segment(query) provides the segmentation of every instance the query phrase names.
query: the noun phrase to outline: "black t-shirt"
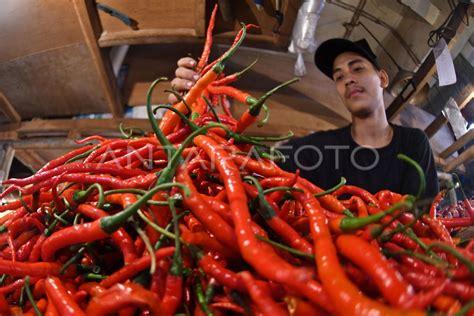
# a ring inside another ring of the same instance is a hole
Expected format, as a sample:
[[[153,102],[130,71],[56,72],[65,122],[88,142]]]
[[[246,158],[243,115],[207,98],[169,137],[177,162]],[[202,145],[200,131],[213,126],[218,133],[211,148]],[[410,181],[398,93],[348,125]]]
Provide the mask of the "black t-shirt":
[[[294,172],[300,168],[301,176],[324,189],[332,187],[338,183],[343,176],[347,179],[347,184],[358,186],[372,193],[385,189],[402,194],[417,194],[419,187],[419,177],[414,167],[396,157],[398,153],[403,153],[420,164],[425,173],[426,185],[425,197],[433,197],[438,191],[438,184],[435,165],[428,139],[421,129],[404,127],[397,125],[392,125],[394,132],[392,140],[388,145],[382,148],[374,149],[361,146],[354,141],[351,135],[351,125],[338,129],[313,133],[304,137],[292,140],[279,146],[279,150],[284,154],[287,159],[284,163],[279,163],[280,167],[288,171]]]

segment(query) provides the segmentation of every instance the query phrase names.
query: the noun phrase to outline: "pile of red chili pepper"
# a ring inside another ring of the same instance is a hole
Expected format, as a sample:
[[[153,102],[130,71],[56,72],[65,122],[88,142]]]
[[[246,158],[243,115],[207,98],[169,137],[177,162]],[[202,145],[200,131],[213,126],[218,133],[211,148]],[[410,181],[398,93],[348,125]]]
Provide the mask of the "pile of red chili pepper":
[[[33,176],[23,179],[10,179],[4,182],[7,187],[1,198],[15,192],[18,198],[1,206],[0,232],[0,315],[281,315],[422,315],[427,313],[466,314],[474,311],[474,242],[454,240],[440,220],[430,215],[426,201],[388,191],[381,191],[374,195],[360,188],[343,184],[325,191],[295,174],[280,169],[275,162],[280,156],[265,144],[269,139],[241,134],[248,126],[255,123],[266,98],[291,80],[257,99],[228,85],[242,74],[224,76],[224,64],[244,39],[248,26],[243,26],[229,50],[214,62],[208,64],[215,10],[211,20],[204,51],[197,68],[202,75],[196,85],[175,106],[160,105],[168,110],[158,125],[151,104],[152,91],[159,79],[151,85],[147,98],[147,110],[154,133],[140,135],[130,128],[122,138],[110,139],[94,136],[81,140],[81,147],[49,162]],[[216,114],[213,107],[217,104],[227,108],[228,98],[250,105],[242,117],[235,119],[230,113]],[[469,214],[472,223],[474,213],[471,207]],[[401,154],[401,159],[414,163]]]

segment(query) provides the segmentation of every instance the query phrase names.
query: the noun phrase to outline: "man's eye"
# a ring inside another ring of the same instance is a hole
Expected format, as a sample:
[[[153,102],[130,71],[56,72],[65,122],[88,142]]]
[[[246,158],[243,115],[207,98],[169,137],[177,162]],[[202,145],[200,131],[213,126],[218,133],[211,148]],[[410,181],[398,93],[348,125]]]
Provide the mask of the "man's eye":
[[[359,66],[357,67],[355,67],[354,70],[355,72],[359,72],[363,70],[363,67]]]
[[[341,75],[337,75],[339,76],[335,76],[334,79],[336,82],[342,80],[343,78],[343,76]]]

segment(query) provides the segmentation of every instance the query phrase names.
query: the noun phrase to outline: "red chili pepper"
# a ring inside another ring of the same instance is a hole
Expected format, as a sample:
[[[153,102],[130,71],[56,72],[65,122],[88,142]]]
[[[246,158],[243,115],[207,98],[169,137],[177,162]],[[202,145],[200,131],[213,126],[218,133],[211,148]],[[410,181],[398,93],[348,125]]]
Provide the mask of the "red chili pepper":
[[[256,305],[263,315],[288,315],[288,312],[278,305],[268,293],[257,283],[251,274],[247,271],[239,272],[239,275],[245,286],[252,300]]]
[[[196,72],[200,72],[207,63],[209,58],[210,53],[212,44],[212,33],[214,26],[215,22],[215,18],[217,10],[217,4],[215,4],[210,18],[209,23],[206,34],[206,39],[203,51],[198,63],[196,67]]]
[[[3,294],[0,294],[0,314],[5,316],[9,316],[13,314],[12,313],[9,305],[7,300],[5,298]]]
[[[178,169],[176,177],[177,181],[181,182],[188,186],[191,192],[191,195],[187,197],[183,195],[183,202],[206,228],[208,230],[221,242],[231,249],[233,251],[238,252],[238,247],[235,234],[233,228],[222,219],[218,214],[214,213],[209,205],[201,197],[193,183],[185,167]]]
[[[465,302],[467,302],[474,299],[474,286],[468,283],[449,281],[444,289],[443,293],[450,295],[459,299]],[[430,289],[446,280],[438,277],[429,276],[419,273],[413,272],[409,272],[404,274],[405,279],[418,289]]]
[[[371,313],[383,315],[423,315],[422,311],[397,310],[373,300],[360,293],[360,292],[347,278],[342,268],[338,259],[335,247],[332,241],[326,218],[317,200],[305,189],[305,193],[291,192],[299,202],[303,204],[306,212],[310,218],[311,230],[316,251],[315,256],[318,273],[321,279],[323,286],[331,300],[334,309],[342,314],[359,315],[367,315]],[[296,188],[306,189],[297,183]]]
[[[434,199],[433,200],[430,207],[429,215],[431,218],[435,218],[437,217],[436,210],[440,202],[441,202],[445,195],[446,194],[446,190],[441,190],[443,191],[438,192]]]
[[[88,305],[86,311],[86,315],[91,315],[104,316],[117,311],[123,308],[134,306],[145,309],[149,309],[152,315],[169,315],[163,307],[157,294],[145,289],[138,284],[130,283],[128,284],[118,284],[93,298]]]
[[[126,265],[131,263],[137,258],[137,254],[132,239],[125,229],[121,228],[111,234],[112,239],[117,245],[120,249],[124,257],[124,262]],[[86,216],[92,219],[97,220],[108,215],[110,215],[104,211],[93,206],[88,204],[82,204],[77,207],[77,212]]]
[[[30,177],[22,179],[13,179],[5,180],[3,184],[12,184],[21,186],[25,186],[33,183],[37,183],[61,174],[65,172],[68,173],[92,172],[111,175],[120,177],[124,179],[135,177],[139,175],[146,175],[147,173],[141,170],[133,170],[122,168],[117,165],[113,165],[90,163],[73,163],[57,167],[51,170],[36,174]]]
[[[124,282],[126,280],[130,278],[139,272],[149,267],[151,263],[151,259],[150,256],[144,256],[125,266],[124,266],[100,282],[100,286],[104,288],[108,288],[120,282]],[[158,260],[171,255],[174,253],[174,247],[165,247],[167,248],[162,248],[156,251],[155,254],[156,259]]]
[[[452,246],[454,243],[450,234],[447,230],[445,226],[439,221],[439,219],[429,217],[428,215],[423,215],[421,219],[422,221],[430,227],[433,232],[440,240],[445,242]]]
[[[249,263],[263,276],[284,284],[293,289],[298,289],[310,298],[330,310],[320,287],[314,281],[305,278],[306,272],[292,266],[278,256],[276,254],[271,247],[257,240],[249,224],[251,220],[247,205],[247,198],[243,187],[238,168],[233,162],[230,155],[215,141],[209,137],[200,135],[195,137],[194,141],[197,146],[203,149],[212,160],[216,162],[217,168],[224,183],[229,201],[233,220],[241,253],[244,259]],[[272,266],[272,269],[268,269],[269,262]]]
[[[212,66],[211,70],[206,72],[203,76],[199,78],[193,87],[189,91],[185,97],[186,104],[192,104],[200,97],[202,92],[216,79],[217,79],[219,74],[223,71],[225,63],[230,56],[234,53],[236,49],[242,42],[245,36],[246,27],[242,27],[242,35],[238,42],[233,46]],[[160,122],[159,128],[165,136],[166,135],[170,134],[175,126],[180,121],[180,117],[172,111],[166,111]],[[174,108],[183,113],[187,113],[187,109],[183,101],[174,105]]]
[[[367,191],[361,188],[355,186],[349,185],[344,185],[333,193],[332,195],[337,197],[338,196],[344,194],[349,194],[353,195],[358,196],[363,199],[365,203],[369,204],[369,203],[374,205],[380,208],[379,201],[376,199],[377,198]]]
[[[337,238],[336,242],[339,252],[364,270],[371,278],[375,283],[387,301],[391,304],[398,307],[406,307],[405,304],[414,293],[411,287],[405,282],[400,274],[392,268],[386,259],[384,258],[379,250],[363,239],[353,235],[342,235]]]
[[[86,145],[86,146],[76,149],[64,155],[50,161],[44,165],[41,169],[37,171],[37,173],[41,173],[45,171],[50,170],[57,167],[62,165],[72,158],[73,158],[84,153],[93,148],[94,148],[94,145]]]
[[[62,316],[78,316],[87,315],[84,312],[67,292],[63,284],[59,278],[53,277],[47,277],[45,281],[45,289],[48,296],[53,303],[58,313]]]
[[[35,263],[15,262],[0,259],[0,274],[7,274],[11,276],[20,276],[41,277],[45,277],[49,275],[55,276],[59,275],[59,272],[61,268],[61,264],[50,262],[39,262]],[[74,270],[68,268],[65,275],[69,275],[74,274]]]

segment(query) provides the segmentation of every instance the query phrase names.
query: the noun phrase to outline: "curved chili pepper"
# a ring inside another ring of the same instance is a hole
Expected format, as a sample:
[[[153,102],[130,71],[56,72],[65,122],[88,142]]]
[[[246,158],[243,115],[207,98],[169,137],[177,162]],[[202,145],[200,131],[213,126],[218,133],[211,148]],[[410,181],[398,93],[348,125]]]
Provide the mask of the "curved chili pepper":
[[[244,271],[239,273],[239,275],[245,286],[252,300],[256,305],[261,312],[265,315],[288,315],[288,312],[281,308],[273,299],[273,298],[266,293],[265,289],[261,288],[259,285],[248,271]]]
[[[308,254],[313,254],[313,248],[309,242],[305,239],[287,223],[278,217],[273,207],[269,204],[267,198],[263,194],[263,190],[258,180],[252,177],[248,177],[255,185],[257,189],[257,192],[253,192],[252,197],[255,198],[257,197],[259,202],[259,207],[257,210],[269,225],[278,235],[280,237],[293,248],[294,248]]]
[[[115,312],[123,308],[132,306],[131,305],[150,310],[151,314],[156,316],[161,315],[172,315],[165,311],[157,294],[145,289],[138,284],[131,283],[127,284],[118,284],[93,298],[88,305],[86,311],[86,315],[95,315],[99,316],[104,315],[108,315],[112,312]]]
[[[353,235],[342,235],[337,238],[336,243],[337,247],[342,254],[364,270],[372,279],[389,303],[398,307],[406,307],[405,304],[414,293],[412,289],[403,279],[400,274],[391,267],[386,259],[382,255],[379,250],[361,238]]]
[[[50,262],[38,262],[34,263],[24,262],[14,262],[7,260],[0,259],[0,274],[7,274],[11,276],[25,276],[29,275],[31,277],[45,277],[49,275],[58,276],[62,265],[56,263]],[[74,270],[68,269],[66,275],[70,276],[70,275],[74,273]]]
[[[219,86],[227,85],[239,79],[244,74],[248,71],[257,63],[258,59],[258,58],[253,61],[253,62],[243,69],[242,70],[226,76],[213,82],[212,85]],[[230,116],[230,115],[226,113],[226,115]]]
[[[203,76],[199,78],[195,84],[189,91],[185,97],[186,102],[190,104],[194,103],[201,94],[218,76],[223,70],[226,62],[233,54],[240,45],[245,37],[246,31],[245,25],[242,29],[242,35],[237,43],[219,59],[217,63],[213,65],[211,70],[206,72]],[[165,135],[169,134],[179,120],[179,116],[178,116],[173,112],[167,111],[164,115],[160,123],[159,128],[162,132]],[[181,112],[186,113],[187,110],[183,102],[179,102],[173,106]]]
[[[302,203],[310,219],[310,227],[314,242],[314,248],[317,249],[315,257],[319,275],[321,279],[323,286],[331,300],[336,311],[342,314],[346,313],[353,315],[367,315],[371,314],[378,315],[423,315],[422,311],[397,310],[373,300],[360,293],[360,292],[346,277],[338,259],[335,247],[332,241],[328,225],[326,223],[327,220],[318,201],[306,190],[305,193],[291,192],[301,204]],[[298,183],[295,187],[304,189]]]
[[[62,316],[78,316],[87,315],[84,312],[67,292],[63,284],[59,278],[53,277],[48,277],[45,281],[45,289],[48,296],[53,303],[58,313]]]
[[[441,190],[443,191],[438,192],[431,204],[429,212],[429,216],[432,218],[436,218],[437,217],[436,210],[439,204],[440,204],[444,197],[446,193],[446,190]]]
[[[421,219],[423,223],[427,224],[431,229],[436,236],[442,241],[446,242],[450,245],[454,245],[452,238],[446,228],[439,220],[439,219],[429,217],[428,215],[423,215]]]
[[[290,80],[283,83],[272,89],[266,93],[261,97],[251,104],[249,108],[244,112],[237,123],[236,132],[241,133],[256,121],[264,104],[265,101],[273,94],[280,89],[295,82],[300,80],[298,78],[294,78]]]
[[[0,314],[6,316],[11,316],[12,314],[10,307],[7,300],[5,298],[3,294],[0,294]]]
[[[85,146],[71,151],[64,155],[50,161],[44,165],[41,169],[37,171],[37,173],[41,173],[48,170],[55,168],[62,165],[71,159],[86,152],[95,147],[94,145],[87,145]]]
[[[178,169],[176,177],[177,181],[184,183],[191,191],[191,195],[187,197],[183,197],[183,202],[206,228],[208,230],[221,242],[235,251],[238,252],[238,247],[235,234],[233,228],[223,220],[220,216],[213,212],[208,204],[201,197],[194,185],[187,171],[185,166]]]
[[[365,203],[369,204],[369,203],[379,207],[379,202],[374,195],[363,189],[355,186],[349,185],[344,185],[344,186],[340,188],[331,195],[336,196],[338,196],[344,194],[349,194],[353,195],[358,196],[363,199]]]
[[[216,141],[209,137],[200,135],[194,138],[195,144],[206,152],[209,157],[215,161],[220,174],[223,180],[230,203],[231,212],[237,234],[237,238],[243,258],[249,263],[262,275],[272,280],[281,282],[294,289],[298,289],[324,307],[330,309],[319,286],[313,281],[305,278],[305,273],[299,269],[292,266],[288,263],[277,256],[273,249],[257,240],[249,224],[251,221],[247,205],[247,200],[240,176],[238,168],[233,162],[230,156]],[[274,269],[267,269],[266,265],[271,261]]]
[[[117,245],[120,249],[124,257],[124,263],[129,264],[134,261],[137,257],[136,249],[134,247],[133,241],[129,234],[122,228],[121,228],[111,234],[112,239]],[[91,205],[86,204],[82,204],[77,207],[77,212],[95,220],[99,219],[108,215],[105,211],[104,211]]]
[[[130,278],[139,272],[149,267],[151,263],[151,256],[144,256],[123,267],[119,270],[110,275],[105,279],[100,282],[100,286],[104,288],[108,288],[120,282],[124,282],[126,280]],[[156,259],[159,260],[165,257],[169,256],[174,253],[175,247],[165,247],[167,248],[162,248],[156,251],[155,254]]]
[[[139,175],[145,175],[146,172],[139,170],[132,170],[125,168],[118,167],[117,165],[112,165],[92,163],[71,163],[73,164],[63,165],[55,168],[51,170],[45,171],[23,179],[13,179],[5,180],[3,184],[12,184],[21,186],[25,186],[33,183],[37,183],[44,180],[61,174],[65,172],[69,173],[92,172],[107,174],[114,176],[118,176],[125,179],[138,176]]]
[[[217,10],[217,4],[215,4],[211,14],[208,26],[206,33],[206,38],[203,51],[200,58],[195,70],[199,73],[207,63],[210,53],[212,45],[212,33],[215,23],[215,18]]]

